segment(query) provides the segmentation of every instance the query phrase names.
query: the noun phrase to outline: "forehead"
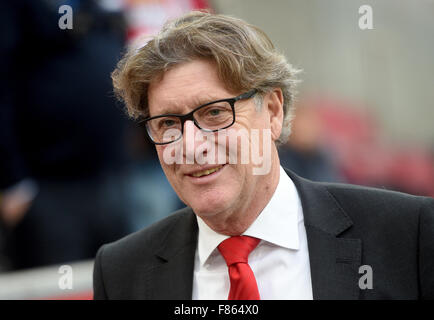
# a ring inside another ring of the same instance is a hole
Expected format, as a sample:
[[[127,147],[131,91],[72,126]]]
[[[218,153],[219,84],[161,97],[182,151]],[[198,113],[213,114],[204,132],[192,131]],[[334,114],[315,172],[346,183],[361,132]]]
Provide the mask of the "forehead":
[[[151,116],[166,113],[183,113],[196,107],[201,104],[220,99],[229,98],[233,96],[224,86],[223,82],[219,79],[216,67],[213,62],[206,60],[194,60],[176,66],[170,69],[157,79],[150,84],[148,90],[148,98],[149,112]]]

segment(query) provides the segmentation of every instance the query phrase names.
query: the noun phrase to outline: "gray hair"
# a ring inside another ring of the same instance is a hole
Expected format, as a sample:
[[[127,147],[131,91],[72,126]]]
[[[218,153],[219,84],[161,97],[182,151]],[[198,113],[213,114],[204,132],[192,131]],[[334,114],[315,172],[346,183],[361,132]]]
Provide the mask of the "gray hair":
[[[210,59],[216,63],[218,75],[229,91],[234,92],[248,91],[253,88],[257,89],[260,96],[276,88],[281,88],[283,95],[283,105],[284,117],[282,127],[282,132],[277,143],[285,143],[291,132],[291,121],[293,117],[293,105],[296,92],[295,88],[299,80],[295,79],[300,70],[292,67],[286,60],[284,56],[277,51],[268,36],[260,29],[240,19],[229,16],[209,13],[200,11],[194,11],[166,23],[159,33],[138,50],[131,49],[120,61],[112,74],[114,89],[116,96],[125,102],[128,114],[135,119],[148,116],[147,90],[150,82],[173,66],[199,58],[205,58]],[[259,99],[254,99],[257,104]]]

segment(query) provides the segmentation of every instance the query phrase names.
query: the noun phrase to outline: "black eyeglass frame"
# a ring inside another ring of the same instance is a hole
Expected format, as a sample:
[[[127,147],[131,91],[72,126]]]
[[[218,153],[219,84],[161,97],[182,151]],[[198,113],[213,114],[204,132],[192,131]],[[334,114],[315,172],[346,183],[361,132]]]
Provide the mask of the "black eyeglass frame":
[[[253,97],[258,91],[257,89],[253,89],[236,97],[227,99],[222,99],[206,103],[206,104],[199,106],[187,114],[183,115],[177,114],[165,114],[146,118],[141,122],[144,123],[146,130],[145,130],[150,141],[154,144],[159,145],[163,145],[172,143],[177,141],[183,137],[184,124],[187,120],[191,120],[195,125],[199,129],[206,132],[215,132],[226,129],[234,124],[236,120],[235,115],[235,102]],[[233,121],[228,125],[222,128],[212,130],[210,129],[201,128],[194,118],[193,115],[196,111],[202,108],[220,102],[228,102],[231,107],[233,115]],[[149,132],[149,128],[147,124],[149,121],[165,117],[176,117],[180,119],[181,123],[181,133],[180,137],[172,141],[166,142],[155,142],[152,137],[151,133]]]

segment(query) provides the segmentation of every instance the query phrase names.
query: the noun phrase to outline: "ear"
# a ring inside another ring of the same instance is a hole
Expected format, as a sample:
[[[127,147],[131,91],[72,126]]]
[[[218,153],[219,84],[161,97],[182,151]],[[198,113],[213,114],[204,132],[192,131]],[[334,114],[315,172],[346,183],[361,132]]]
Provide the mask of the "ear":
[[[268,94],[266,100],[266,104],[270,119],[270,123],[271,135],[273,142],[279,138],[282,131],[283,119],[283,102],[284,100],[282,90],[279,88],[275,88],[270,92]]]

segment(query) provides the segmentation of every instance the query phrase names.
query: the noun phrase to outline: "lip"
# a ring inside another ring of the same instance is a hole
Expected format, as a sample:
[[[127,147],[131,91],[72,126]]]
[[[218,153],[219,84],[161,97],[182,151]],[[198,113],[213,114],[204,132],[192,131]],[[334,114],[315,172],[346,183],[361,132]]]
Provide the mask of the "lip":
[[[185,175],[191,176],[195,173],[201,172],[202,171],[211,169],[215,168],[219,166],[224,166],[227,164],[223,163],[225,164],[210,164],[197,167],[196,168],[185,173]],[[222,169],[221,167],[220,171]]]
[[[194,173],[199,172],[204,170],[208,170],[216,167],[217,166],[221,165],[221,164],[217,164],[219,165],[211,165],[203,166],[194,170],[190,171],[189,173],[185,174],[185,177],[190,181],[196,184],[205,184],[211,182],[216,179],[217,179],[220,174],[225,170],[226,166],[226,164],[222,164],[221,168],[217,171],[205,176],[199,177],[195,177],[191,175]]]

